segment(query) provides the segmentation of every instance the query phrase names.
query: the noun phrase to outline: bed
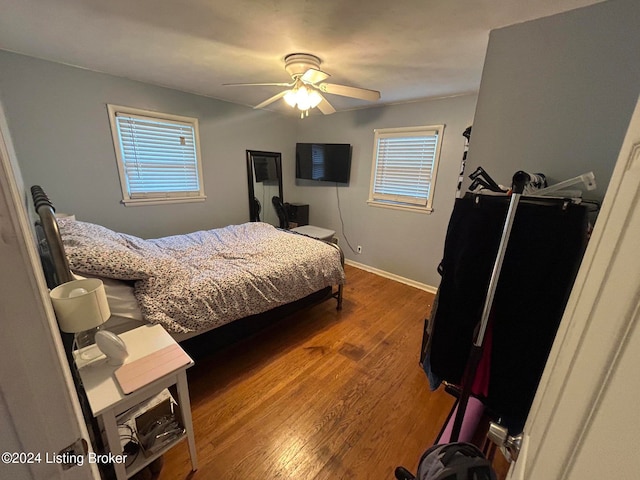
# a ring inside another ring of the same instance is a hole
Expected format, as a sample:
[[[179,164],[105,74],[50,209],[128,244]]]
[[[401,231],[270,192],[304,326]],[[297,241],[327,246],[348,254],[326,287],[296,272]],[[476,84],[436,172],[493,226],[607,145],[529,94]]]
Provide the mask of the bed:
[[[54,207],[41,187],[35,185],[31,190],[38,219],[36,231],[43,267],[49,288],[77,278],[92,277],[103,279],[112,314],[105,328],[120,332],[147,323],[160,324],[179,342],[237,321],[262,315],[286,306],[302,307],[333,297],[341,310],[344,280],[344,257],[338,245],[284,230],[259,222],[251,222],[212,230],[148,240],[110,230],[102,226],[69,218],[56,218]]]

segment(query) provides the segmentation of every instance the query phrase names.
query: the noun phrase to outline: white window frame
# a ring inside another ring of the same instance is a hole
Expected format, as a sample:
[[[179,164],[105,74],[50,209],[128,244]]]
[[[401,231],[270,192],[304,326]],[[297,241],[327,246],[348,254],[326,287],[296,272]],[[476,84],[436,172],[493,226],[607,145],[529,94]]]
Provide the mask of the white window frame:
[[[204,190],[202,165],[201,160],[198,119],[194,118],[162,113],[123,106],[108,104],[108,108],[113,142],[115,151],[123,199],[122,203],[127,206],[154,205],[172,203],[198,202],[206,200]],[[127,174],[123,149],[117,118],[119,116],[123,116],[145,120],[166,122],[175,125],[183,125],[189,129],[193,129],[193,147],[195,151],[195,173],[198,189],[178,191],[131,192],[129,186],[129,178]]]
[[[435,186],[443,134],[445,125],[432,125],[430,126],[422,126],[376,129],[374,131],[374,143],[369,198],[367,203],[372,206],[413,211],[424,213],[431,213],[435,190]],[[415,194],[393,194],[381,192],[379,187],[384,180],[377,178],[383,174],[383,170],[379,168],[379,161],[384,161],[380,151],[381,144],[385,139],[402,138],[413,138],[420,137],[435,138],[435,145],[432,152],[427,151],[423,152],[428,158],[426,164],[430,163],[430,169],[422,165],[421,174],[424,178],[412,186],[417,189]],[[426,194],[422,194],[426,188]]]

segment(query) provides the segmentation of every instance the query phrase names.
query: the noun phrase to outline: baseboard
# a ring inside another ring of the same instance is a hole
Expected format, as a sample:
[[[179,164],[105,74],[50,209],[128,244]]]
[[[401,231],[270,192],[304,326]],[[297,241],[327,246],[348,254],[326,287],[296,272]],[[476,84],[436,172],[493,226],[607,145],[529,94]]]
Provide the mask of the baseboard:
[[[398,282],[403,283],[427,292],[435,294],[438,288],[413,280],[388,272],[357,262],[353,261],[349,259],[345,259],[345,264],[355,267],[360,269]]]

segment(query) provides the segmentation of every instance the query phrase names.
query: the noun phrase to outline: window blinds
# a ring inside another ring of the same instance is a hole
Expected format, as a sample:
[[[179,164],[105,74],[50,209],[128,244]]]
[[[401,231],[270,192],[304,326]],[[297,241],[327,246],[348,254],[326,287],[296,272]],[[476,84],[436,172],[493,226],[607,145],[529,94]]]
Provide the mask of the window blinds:
[[[201,196],[201,182],[199,176],[195,132],[194,125],[190,123],[148,117],[118,112],[115,116],[122,157],[122,164],[130,199],[139,198]]]
[[[438,144],[438,130],[426,130],[417,132],[403,133],[399,132],[389,133],[382,133],[376,132],[377,142],[377,152],[374,181],[372,187],[372,200],[379,200],[424,206],[428,206]]]

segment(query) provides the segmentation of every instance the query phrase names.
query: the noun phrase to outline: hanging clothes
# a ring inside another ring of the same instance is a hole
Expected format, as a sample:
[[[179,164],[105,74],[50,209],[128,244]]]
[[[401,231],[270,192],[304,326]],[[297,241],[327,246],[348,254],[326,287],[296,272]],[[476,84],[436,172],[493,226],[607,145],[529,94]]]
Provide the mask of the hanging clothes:
[[[586,207],[561,200],[523,197],[518,207],[508,244],[491,312],[492,322],[490,360],[487,394],[484,403],[504,419],[506,424],[517,430],[524,424],[586,245],[588,221]],[[460,384],[482,312],[508,208],[509,198],[478,195],[468,195],[456,201],[447,232],[441,270],[442,278],[439,290],[437,310],[432,314],[426,365],[433,377],[456,384]],[[475,385],[475,389],[484,389],[483,385]]]

